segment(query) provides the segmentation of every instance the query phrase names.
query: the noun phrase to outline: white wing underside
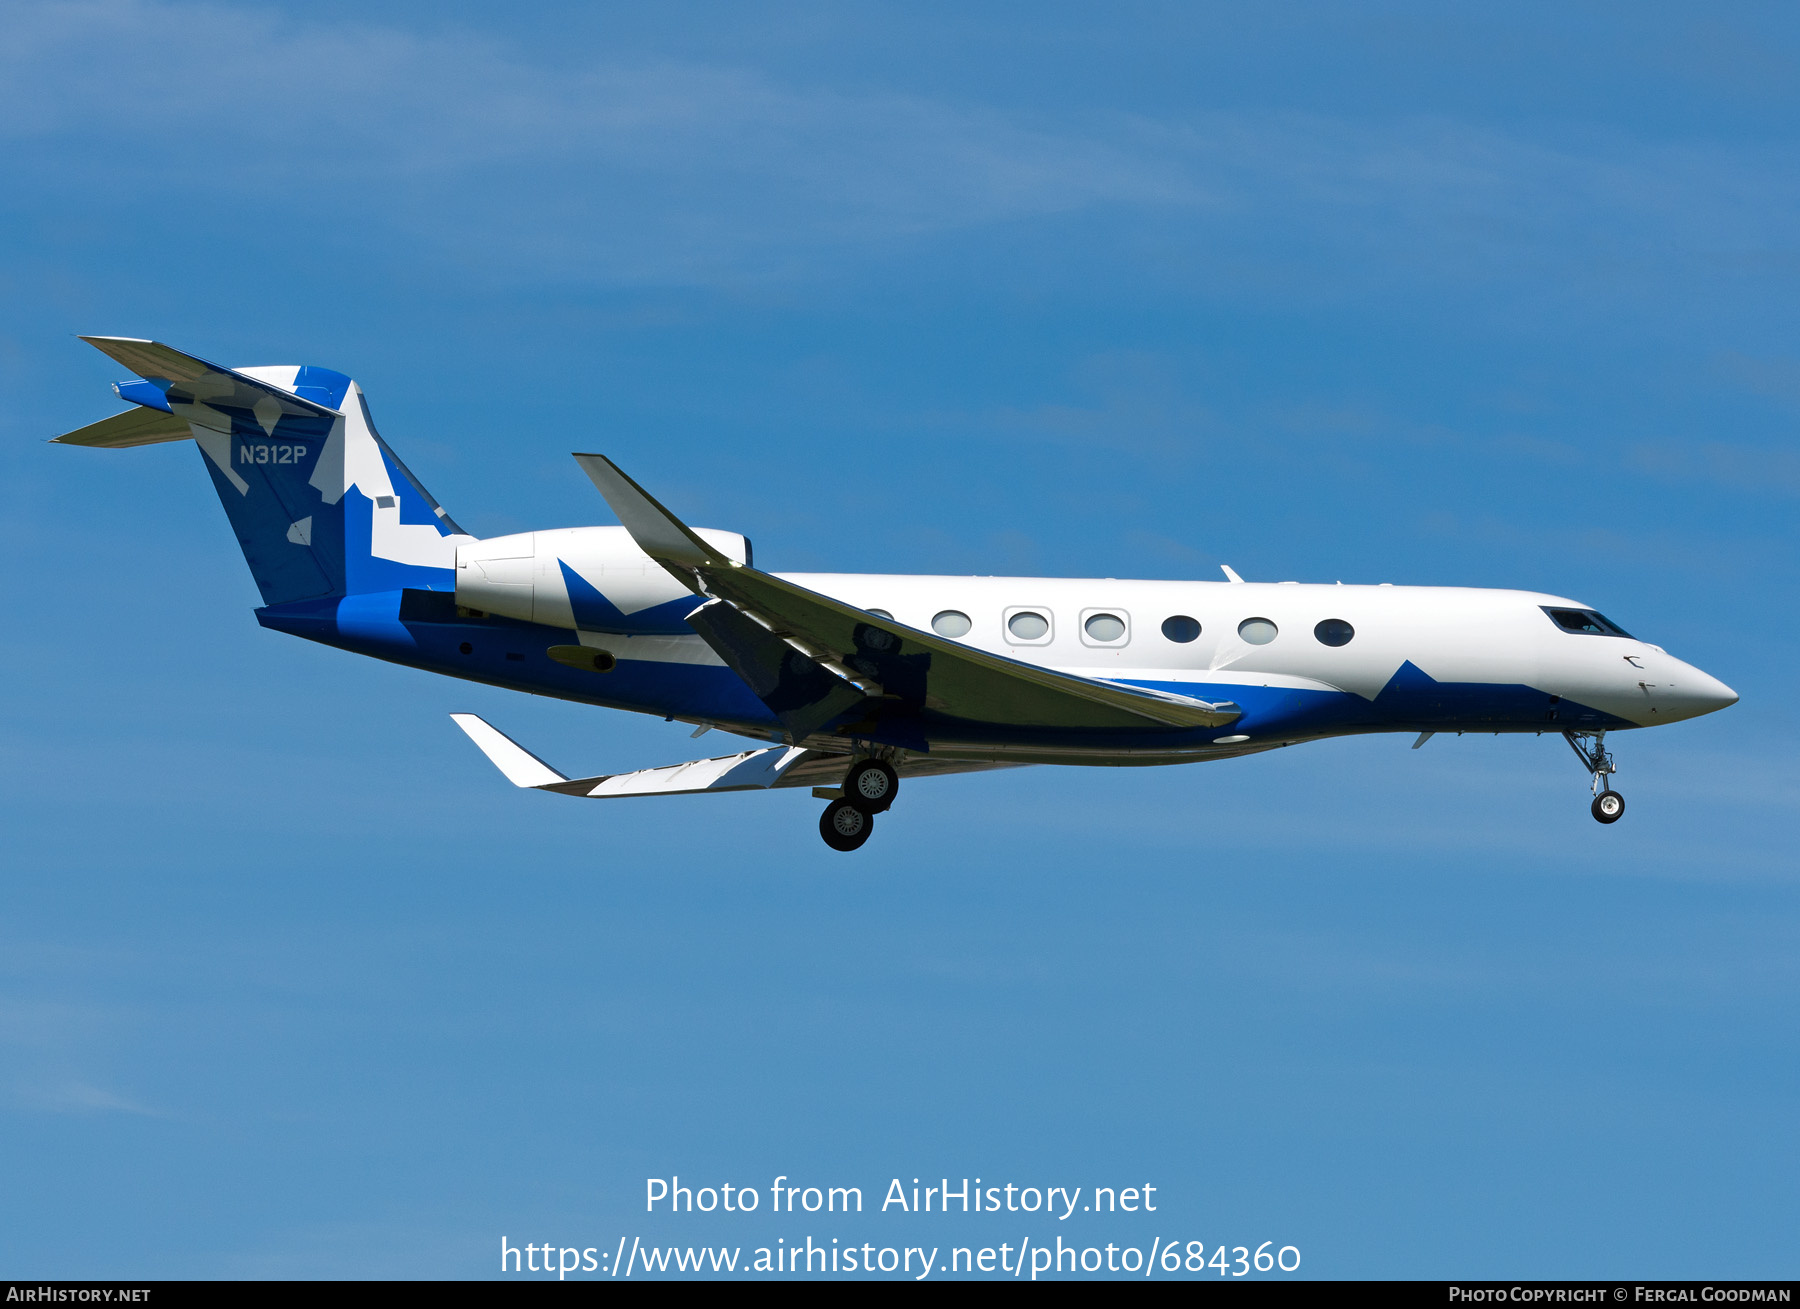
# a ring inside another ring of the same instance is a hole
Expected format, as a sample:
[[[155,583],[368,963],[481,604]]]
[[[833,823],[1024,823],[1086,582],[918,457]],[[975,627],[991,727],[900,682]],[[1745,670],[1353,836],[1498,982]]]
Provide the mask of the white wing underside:
[[[451,718],[515,786],[587,798],[612,798],[839,785],[849,762],[846,755],[796,747],[773,747],[638,771],[574,779],[568,778],[473,713],[455,713]],[[978,761],[913,759],[898,763],[897,771],[902,777],[985,770],[1016,765]]]

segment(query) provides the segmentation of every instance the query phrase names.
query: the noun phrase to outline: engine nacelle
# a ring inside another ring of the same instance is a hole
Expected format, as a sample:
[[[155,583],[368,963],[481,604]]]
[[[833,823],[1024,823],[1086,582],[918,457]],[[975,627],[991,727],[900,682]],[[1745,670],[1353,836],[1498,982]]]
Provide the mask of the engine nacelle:
[[[464,543],[457,549],[456,602],[460,607],[560,628],[626,634],[686,634],[691,632],[683,618],[703,601],[636,546],[625,527],[599,526],[523,533]],[[700,528],[694,532],[726,557],[750,565],[751,543],[739,533]]]

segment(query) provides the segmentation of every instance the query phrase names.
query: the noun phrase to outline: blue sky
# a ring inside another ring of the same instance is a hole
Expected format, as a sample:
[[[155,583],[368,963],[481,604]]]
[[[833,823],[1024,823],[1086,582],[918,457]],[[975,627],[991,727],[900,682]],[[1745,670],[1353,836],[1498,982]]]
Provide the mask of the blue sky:
[[[7,548],[0,922],[0,1260],[9,1276],[488,1275],[500,1237],[608,1247],[622,1234],[677,1241],[1076,1239],[1294,1243],[1317,1276],[1792,1275],[1800,916],[1793,663],[1800,466],[1798,26],[1787,7],[1320,5],[655,6],[243,5],[21,2],[0,55],[0,538]],[[562,766],[597,772],[697,756],[683,727],[455,684],[261,631],[251,581],[191,448],[82,452],[40,442],[112,412],[115,368],[73,332],[151,336],[230,364],[319,363],[357,376],[384,434],[455,517],[477,535],[608,520],[569,450],[604,449],[691,521],[746,531],[770,568],[1201,577],[1525,586],[1576,596],[1733,685],[1743,703],[1719,716],[1617,740],[1626,820],[1595,825],[1581,769],[1558,740],[1369,738],[1179,771],[1031,770],[918,784],[855,859],[825,851],[804,794],[582,805],[507,788],[445,717],[476,710]],[[777,1173],[878,1192],[896,1175],[1159,1187],[1158,1223],[690,1221],[641,1214],[645,1176],[767,1185]]]

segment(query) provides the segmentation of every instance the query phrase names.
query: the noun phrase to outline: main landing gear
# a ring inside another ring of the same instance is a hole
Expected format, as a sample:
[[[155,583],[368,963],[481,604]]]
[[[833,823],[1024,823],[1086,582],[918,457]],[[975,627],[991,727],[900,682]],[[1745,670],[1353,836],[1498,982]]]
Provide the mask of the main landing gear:
[[[1565,739],[1592,774],[1594,798],[1591,807],[1592,816],[1603,825],[1617,822],[1626,808],[1622,794],[1611,789],[1610,778],[1616,771],[1616,764],[1604,745],[1604,732],[1589,733],[1563,732]],[[1591,735],[1591,745],[1586,744]]]
[[[843,852],[853,851],[864,844],[872,834],[875,815],[889,808],[897,794],[899,779],[893,767],[884,760],[865,757],[855,761],[847,772],[841,797],[831,801],[821,818],[820,827],[822,838],[832,849]]]

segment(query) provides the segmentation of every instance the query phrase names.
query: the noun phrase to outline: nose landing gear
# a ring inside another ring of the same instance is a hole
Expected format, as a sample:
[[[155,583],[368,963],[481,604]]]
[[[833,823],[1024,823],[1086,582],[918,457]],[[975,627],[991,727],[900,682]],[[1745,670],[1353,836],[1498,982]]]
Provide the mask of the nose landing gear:
[[[1617,771],[1614,759],[1604,745],[1604,732],[1589,733],[1563,732],[1565,739],[1592,774],[1594,797],[1591,807],[1592,816],[1601,824],[1612,824],[1622,817],[1625,807],[1623,795],[1611,789],[1610,778]],[[1586,743],[1591,736],[1591,746]]]
[[[889,809],[897,793],[899,781],[896,770],[885,760],[866,757],[855,761],[846,774],[842,797],[832,800],[821,818],[820,832],[827,845],[840,852],[853,851],[865,843],[872,834],[875,815]]]

